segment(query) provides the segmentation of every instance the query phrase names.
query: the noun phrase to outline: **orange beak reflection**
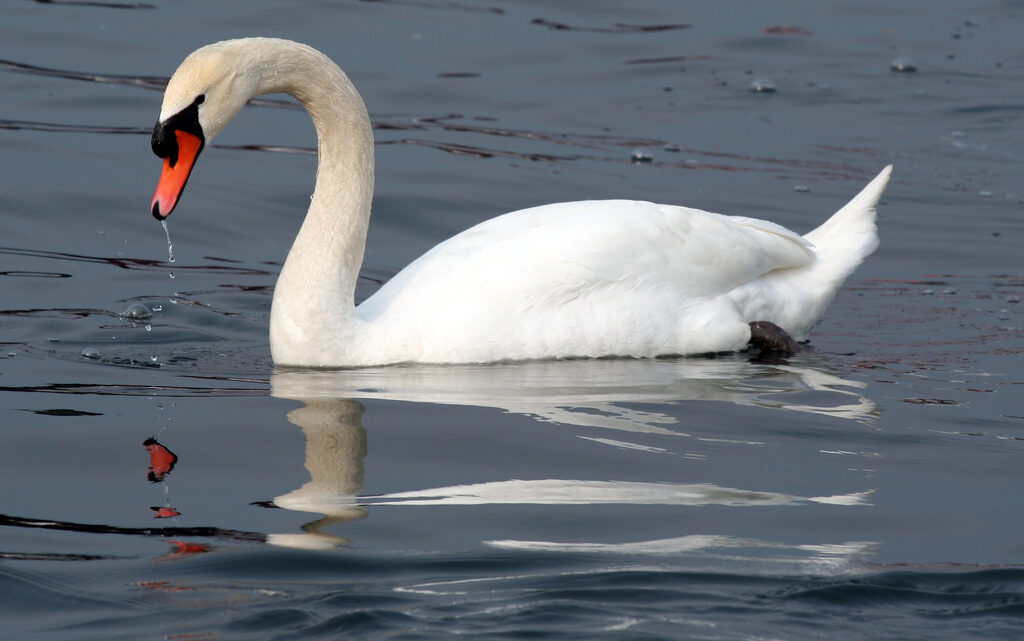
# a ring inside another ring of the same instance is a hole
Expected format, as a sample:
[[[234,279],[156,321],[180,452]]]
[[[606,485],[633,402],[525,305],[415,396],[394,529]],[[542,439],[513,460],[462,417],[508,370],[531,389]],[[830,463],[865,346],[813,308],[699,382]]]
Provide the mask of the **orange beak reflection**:
[[[151,205],[153,216],[159,220],[166,218],[173,210],[185,186],[197,158],[203,146],[203,141],[199,136],[177,129],[174,133],[177,143],[177,156],[176,161],[172,162],[172,156],[165,157],[161,174]]]

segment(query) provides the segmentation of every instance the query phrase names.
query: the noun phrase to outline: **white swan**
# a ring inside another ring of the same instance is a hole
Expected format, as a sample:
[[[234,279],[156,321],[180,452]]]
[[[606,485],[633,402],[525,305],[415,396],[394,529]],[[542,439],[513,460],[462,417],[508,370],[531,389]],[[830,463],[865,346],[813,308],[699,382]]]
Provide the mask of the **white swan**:
[[[154,152],[166,161],[152,204],[152,214],[160,220],[171,214],[199,153],[254,95],[283,92],[294,96],[312,116],[318,136],[319,160],[315,191],[305,219],[277,280],[270,319],[270,347],[275,363],[298,366],[362,366],[409,362],[456,363],[572,357],[627,356],[644,357],[739,350],[751,343],[792,352],[799,349],[789,335],[804,341],[843,281],[877,245],[874,210],[892,171],[887,166],[859,195],[818,228],[803,237],[770,222],[674,206],[623,200],[558,203],[522,210],[488,220],[441,243],[408,266],[357,308],[354,303],[355,284],[363,256],[374,184],[373,141],[370,121],[361,97],[344,73],[325,55],[307,46],[281,39],[251,38],[214,43],[190,54],[170,79],[152,141]]]

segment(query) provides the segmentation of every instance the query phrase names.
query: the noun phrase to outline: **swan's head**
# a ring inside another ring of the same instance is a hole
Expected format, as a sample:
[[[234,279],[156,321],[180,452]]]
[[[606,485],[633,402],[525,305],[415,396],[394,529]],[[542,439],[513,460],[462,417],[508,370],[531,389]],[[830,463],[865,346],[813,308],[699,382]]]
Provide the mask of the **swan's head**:
[[[153,132],[152,147],[155,154],[164,159],[162,174],[151,204],[153,216],[160,220],[166,218],[175,207],[200,152],[244,106],[248,99],[259,92],[261,64],[251,56],[254,39],[219,42],[199,49],[187,57],[172,76],[166,89],[160,115]]]

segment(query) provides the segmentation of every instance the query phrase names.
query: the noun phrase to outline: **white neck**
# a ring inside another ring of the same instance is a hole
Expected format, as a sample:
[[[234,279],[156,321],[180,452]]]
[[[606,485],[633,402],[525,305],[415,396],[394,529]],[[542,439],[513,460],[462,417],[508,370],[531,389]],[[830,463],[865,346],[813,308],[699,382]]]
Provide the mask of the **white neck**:
[[[346,340],[346,329],[353,330],[359,323],[355,313],[354,294],[357,277],[363,258],[374,184],[374,151],[371,124],[363,101],[345,74],[328,58],[312,48],[280,40],[281,45],[261,62],[259,94],[285,92],[298,99],[312,118],[317,132],[319,161],[315,187],[306,217],[284,264],[274,291],[270,324],[270,345],[275,362],[283,364],[312,362],[306,351]]]

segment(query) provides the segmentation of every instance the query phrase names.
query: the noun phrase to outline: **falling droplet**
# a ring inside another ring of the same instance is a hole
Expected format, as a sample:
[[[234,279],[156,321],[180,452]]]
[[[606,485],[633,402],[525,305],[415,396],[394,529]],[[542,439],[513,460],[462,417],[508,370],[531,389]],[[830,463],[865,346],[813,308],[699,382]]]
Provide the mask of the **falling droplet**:
[[[167,226],[166,218],[160,221],[163,228],[167,240],[168,250],[168,263],[174,263],[175,261],[173,250],[173,246],[170,238],[168,224]]]

